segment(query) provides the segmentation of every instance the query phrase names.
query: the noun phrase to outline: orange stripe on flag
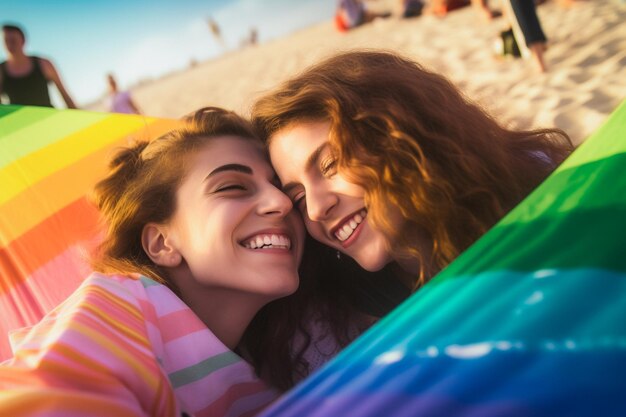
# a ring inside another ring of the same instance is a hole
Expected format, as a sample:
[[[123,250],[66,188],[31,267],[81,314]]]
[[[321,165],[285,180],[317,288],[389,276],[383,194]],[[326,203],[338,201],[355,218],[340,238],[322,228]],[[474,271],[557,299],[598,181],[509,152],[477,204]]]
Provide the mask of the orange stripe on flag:
[[[6,246],[39,223],[51,216],[56,212],[87,193],[99,179],[103,178],[106,172],[108,163],[115,149],[128,141],[128,135],[124,136],[105,146],[87,155],[83,158],[55,172],[29,187],[4,204],[0,205],[0,219],[11,219],[2,225],[2,233],[0,237],[0,249]],[[179,122],[167,120],[159,120],[130,136],[143,139],[154,138],[173,128]]]
[[[0,292],[5,293],[13,286],[24,281],[37,269],[64,251],[71,245],[81,241],[93,244],[98,231],[98,214],[96,209],[83,197],[60,210],[12,242],[6,248],[0,248]]]
[[[0,207],[0,215],[6,219],[11,219],[11,222],[3,225],[0,248],[5,247],[19,237],[72,202],[85,197],[85,195],[106,172],[106,157],[112,152],[112,148],[120,144],[121,140],[111,146],[88,155],[76,163],[43,179],[38,183],[30,187]]]

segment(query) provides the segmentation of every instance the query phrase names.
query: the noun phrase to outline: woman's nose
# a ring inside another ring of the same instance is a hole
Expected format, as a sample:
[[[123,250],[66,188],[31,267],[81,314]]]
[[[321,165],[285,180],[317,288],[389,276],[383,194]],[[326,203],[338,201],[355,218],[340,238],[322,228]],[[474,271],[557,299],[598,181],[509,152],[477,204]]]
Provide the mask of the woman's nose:
[[[270,185],[265,193],[261,196],[260,213],[266,215],[274,214],[284,216],[288,214],[293,209],[293,204],[290,198],[278,188],[273,185]]]
[[[305,198],[306,198],[306,208],[309,219],[313,221],[322,221],[328,219],[332,213],[333,209],[338,204],[338,198],[336,194],[322,187],[315,187],[317,189],[307,190]]]

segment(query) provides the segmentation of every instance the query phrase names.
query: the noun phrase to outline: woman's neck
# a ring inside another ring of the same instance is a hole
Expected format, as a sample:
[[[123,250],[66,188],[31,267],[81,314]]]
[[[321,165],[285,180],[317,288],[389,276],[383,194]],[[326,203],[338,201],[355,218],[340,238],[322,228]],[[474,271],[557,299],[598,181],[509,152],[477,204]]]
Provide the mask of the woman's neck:
[[[23,51],[16,51],[18,52],[8,54],[8,61],[17,65],[23,64],[27,62],[30,62],[30,57],[26,55]]]
[[[185,291],[181,289],[182,299],[224,345],[233,350],[237,347],[246,329],[263,304],[256,298],[249,295],[238,293],[228,289],[212,289],[204,291]]]

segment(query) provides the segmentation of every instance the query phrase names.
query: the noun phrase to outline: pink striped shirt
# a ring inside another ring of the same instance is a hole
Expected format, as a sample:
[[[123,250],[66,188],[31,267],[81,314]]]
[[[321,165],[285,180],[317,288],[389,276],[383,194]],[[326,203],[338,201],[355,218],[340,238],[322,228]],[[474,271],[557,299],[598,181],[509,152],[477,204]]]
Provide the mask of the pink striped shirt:
[[[97,416],[179,416],[184,412],[190,415],[218,417],[246,417],[257,414],[278,396],[278,392],[268,387],[256,377],[251,366],[221,343],[184,302],[165,286],[144,277],[138,279],[120,276],[106,276],[94,273],[65,301],[32,328],[21,329],[11,334],[14,357],[0,364],[0,415]]]

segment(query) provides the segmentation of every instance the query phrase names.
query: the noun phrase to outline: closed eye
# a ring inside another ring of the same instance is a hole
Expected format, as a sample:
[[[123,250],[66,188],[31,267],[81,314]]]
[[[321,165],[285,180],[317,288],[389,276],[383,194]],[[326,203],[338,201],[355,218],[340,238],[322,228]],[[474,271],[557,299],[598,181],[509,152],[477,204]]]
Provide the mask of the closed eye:
[[[305,208],[305,204],[306,202],[305,193],[303,192],[296,194],[292,199],[294,207],[295,205],[302,212]]]
[[[243,191],[247,190],[246,187],[240,184],[231,184],[233,185],[229,185],[223,186],[217,189],[215,192],[221,192],[233,190],[243,190]]]
[[[334,157],[330,156],[322,161],[320,168],[322,175],[327,177],[332,176],[337,173],[336,172],[336,167],[337,161]]]

